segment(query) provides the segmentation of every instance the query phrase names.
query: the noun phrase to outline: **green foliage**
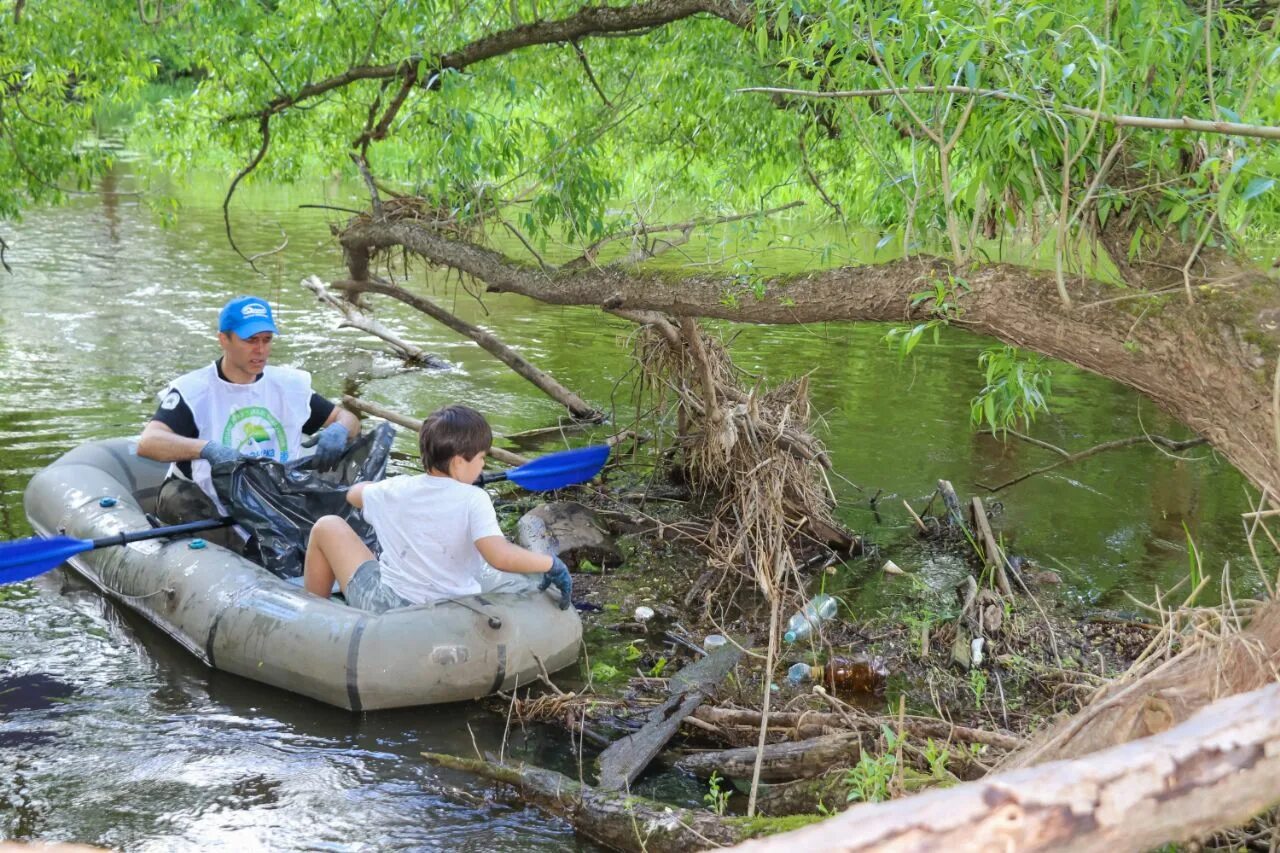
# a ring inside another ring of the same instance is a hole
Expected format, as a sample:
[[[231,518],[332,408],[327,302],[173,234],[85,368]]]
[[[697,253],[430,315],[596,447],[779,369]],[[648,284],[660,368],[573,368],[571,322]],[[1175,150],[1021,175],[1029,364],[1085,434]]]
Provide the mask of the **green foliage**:
[[[1004,432],[1018,425],[1029,426],[1039,412],[1047,411],[1047,399],[1051,392],[1052,369],[1047,359],[1038,354],[1026,352],[1013,347],[1005,346],[980,353],[979,364],[985,368],[985,384],[970,404],[971,420],[975,427],[986,425],[995,432]]]
[[[847,795],[847,801],[874,802],[882,802],[890,799],[890,786],[897,772],[897,759],[896,752],[900,737],[886,726],[882,726],[882,735],[885,742],[885,748],[879,756],[874,756],[864,750],[860,756],[858,763],[847,772],[844,783],[850,789]]]
[[[615,667],[602,661],[597,661],[591,665],[590,676],[591,681],[608,682],[613,681],[623,677],[623,674]]]
[[[714,770],[708,782],[709,792],[703,795],[703,799],[718,816],[724,816],[732,791],[732,787],[722,788],[723,779]]]
[[[982,670],[975,667],[969,671],[969,687],[975,698],[975,710],[981,710],[984,698],[987,690],[988,680],[986,673]]]
[[[1119,223],[1131,254],[1156,254],[1169,239],[1235,248],[1280,232],[1280,145],[1246,137],[1120,127],[1068,108],[1153,117],[1189,116],[1264,125],[1280,125],[1280,31],[1267,4],[1202,6],[1173,0],[1120,4],[1091,0],[1014,4],[908,0],[760,0],[745,27],[703,14],[619,38],[592,38],[494,50],[460,69],[432,73],[440,58],[534,22],[567,18],[584,8],[570,0],[489,0],[468,4],[428,0],[356,5],[308,0],[167,4],[158,20],[144,21],[137,5],[66,0],[27,4],[15,25],[13,2],[1,3],[0,218],[15,215],[23,205],[87,187],[113,162],[114,148],[91,143],[130,115],[129,140],[167,174],[216,168],[227,183],[262,147],[257,112],[352,69],[390,68],[420,58],[424,76],[368,153],[374,174],[397,190],[419,193],[462,220],[517,228],[536,246],[586,243],[657,220],[751,210],[803,199],[816,211],[838,204],[845,220],[885,235],[875,250],[937,251],[953,238],[964,254],[1043,263],[1018,237],[1039,239],[1066,223],[1045,245],[1092,269],[1089,236]],[[398,81],[353,74],[348,82],[271,115],[269,148],[250,180],[355,175],[349,156],[354,141],[397,95]],[[883,92],[834,102],[739,93],[748,86]],[[893,341],[907,353],[959,308],[934,294],[928,318]],[[732,305],[763,296],[769,272],[744,265],[723,298]],[[850,232],[834,228],[814,249],[821,265],[842,259]],[[749,219],[717,232],[729,239],[760,226]],[[949,85],[1000,93],[1000,98],[936,90]]]

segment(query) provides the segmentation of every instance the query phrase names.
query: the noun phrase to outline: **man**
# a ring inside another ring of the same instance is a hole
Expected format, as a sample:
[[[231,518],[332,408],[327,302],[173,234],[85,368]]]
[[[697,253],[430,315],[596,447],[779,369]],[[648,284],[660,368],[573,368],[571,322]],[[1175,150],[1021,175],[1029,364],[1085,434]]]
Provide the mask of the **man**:
[[[314,454],[321,469],[336,465],[350,440],[360,434],[360,422],[355,415],[312,391],[308,372],[267,365],[276,328],[269,303],[259,297],[243,296],[230,300],[220,312],[218,340],[223,356],[213,363],[179,377],[162,392],[160,405],[140,437],[136,452],[141,456],[172,464],[158,496],[156,514],[167,523],[178,523],[223,514],[211,481],[211,465],[240,458],[264,456],[283,462],[299,457],[302,435],[318,434]]]

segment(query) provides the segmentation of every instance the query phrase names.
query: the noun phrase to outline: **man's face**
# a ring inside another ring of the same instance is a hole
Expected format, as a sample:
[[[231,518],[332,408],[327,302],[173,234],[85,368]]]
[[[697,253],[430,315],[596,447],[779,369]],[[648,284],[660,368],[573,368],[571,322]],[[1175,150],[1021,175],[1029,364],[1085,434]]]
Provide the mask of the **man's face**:
[[[264,370],[269,358],[273,337],[271,332],[265,331],[256,334],[247,339],[242,339],[234,333],[219,333],[219,342],[224,355],[223,364],[223,372],[232,382],[243,382],[250,381]]]

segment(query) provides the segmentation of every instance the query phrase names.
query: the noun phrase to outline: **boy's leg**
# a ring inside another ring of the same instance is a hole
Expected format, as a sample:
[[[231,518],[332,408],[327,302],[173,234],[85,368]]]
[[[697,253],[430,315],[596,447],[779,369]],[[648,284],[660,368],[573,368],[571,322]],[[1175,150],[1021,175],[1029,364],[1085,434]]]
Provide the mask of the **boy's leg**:
[[[309,538],[304,565],[304,586],[309,592],[325,598],[329,597],[335,578],[344,592],[355,571],[365,562],[374,559],[374,555],[345,520],[337,516],[325,516],[316,521]]]

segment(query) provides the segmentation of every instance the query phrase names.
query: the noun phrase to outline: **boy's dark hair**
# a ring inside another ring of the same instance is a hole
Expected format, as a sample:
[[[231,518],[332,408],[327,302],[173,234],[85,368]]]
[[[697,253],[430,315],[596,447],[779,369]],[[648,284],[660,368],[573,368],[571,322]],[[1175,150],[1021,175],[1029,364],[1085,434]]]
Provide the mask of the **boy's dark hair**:
[[[433,412],[424,421],[419,432],[419,447],[424,470],[447,473],[450,461],[455,455],[470,460],[478,453],[489,450],[492,444],[492,430],[483,416],[477,411],[464,405],[450,405]]]

